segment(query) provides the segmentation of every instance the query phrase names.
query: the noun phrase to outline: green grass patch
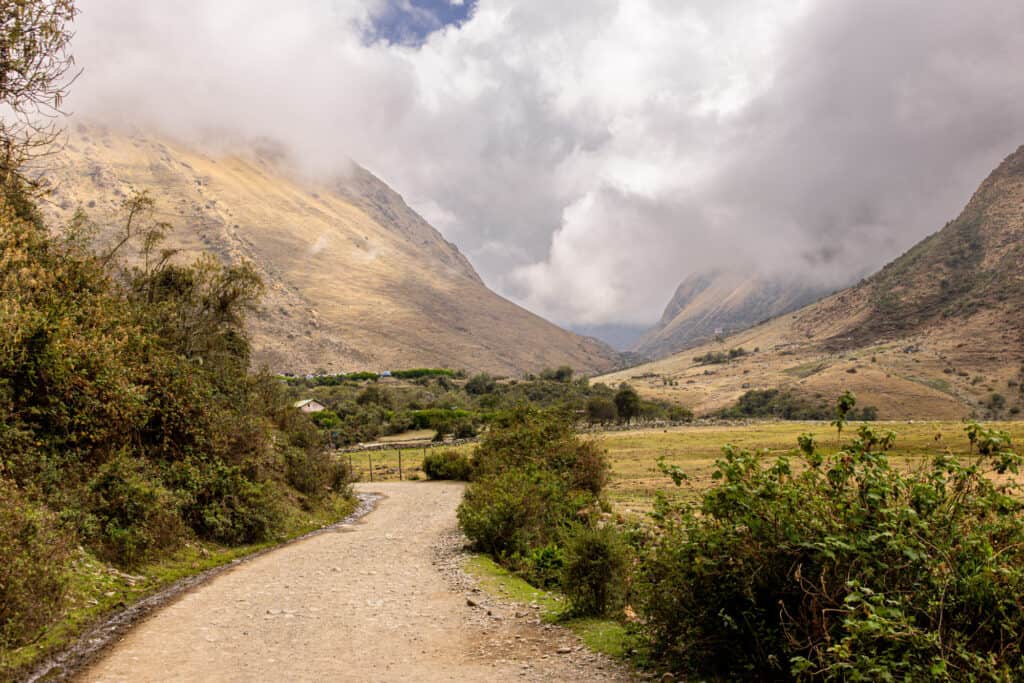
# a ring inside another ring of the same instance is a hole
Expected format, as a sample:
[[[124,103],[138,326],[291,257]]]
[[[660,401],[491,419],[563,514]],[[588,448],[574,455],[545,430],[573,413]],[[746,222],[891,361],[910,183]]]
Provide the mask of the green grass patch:
[[[631,650],[631,638],[626,625],[611,619],[587,618],[572,618],[567,615],[568,602],[560,593],[536,588],[517,575],[500,566],[490,556],[475,554],[465,562],[464,569],[467,573],[477,579],[482,589],[490,595],[526,605],[538,605],[542,620],[549,623],[557,623],[570,629],[592,650],[617,658],[624,658]]]
[[[941,378],[925,378],[913,376],[905,376],[904,378],[908,380],[937,390],[947,394],[953,395],[952,387],[949,381]]]
[[[810,362],[784,369],[782,373],[801,379],[806,378],[823,371],[829,368],[831,364],[827,362],[815,361]]]

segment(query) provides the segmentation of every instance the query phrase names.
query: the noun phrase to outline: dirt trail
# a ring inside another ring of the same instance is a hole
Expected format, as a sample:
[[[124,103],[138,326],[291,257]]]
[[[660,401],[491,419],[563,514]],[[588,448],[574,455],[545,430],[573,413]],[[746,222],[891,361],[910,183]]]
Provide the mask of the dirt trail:
[[[473,592],[471,583],[458,569],[458,540],[454,514],[463,487],[448,483],[363,484],[362,491],[382,492],[386,497],[362,522],[282,548],[241,566],[188,593],[131,630],[103,658],[79,676],[79,681],[418,681],[623,681],[631,678],[611,661],[583,649],[567,631],[539,623],[535,610],[497,603]]]

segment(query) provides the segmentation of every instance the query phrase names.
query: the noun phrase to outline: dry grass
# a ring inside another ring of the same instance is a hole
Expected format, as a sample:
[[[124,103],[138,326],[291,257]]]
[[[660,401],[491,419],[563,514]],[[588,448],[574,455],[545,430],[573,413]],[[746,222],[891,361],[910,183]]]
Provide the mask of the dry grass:
[[[395,449],[347,453],[337,456],[351,462],[353,471],[360,481],[367,482],[371,481],[370,473],[372,468],[372,481],[424,480],[425,476],[422,469],[422,463],[426,454],[438,450],[419,447],[403,448],[397,443]],[[475,446],[471,443],[449,447],[453,450],[470,454]]]
[[[806,432],[814,433],[825,451],[836,450],[835,430],[826,422],[764,422],[741,426],[717,425],[680,427],[662,431],[642,430],[601,434],[596,437],[608,451],[612,464],[612,477],[608,496],[618,512],[629,515],[650,511],[654,493],[660,490],[676,497],[694,497],[710,485],[715,460],[720,456],[722,445],[729,444],[749,449],[767,449],[774,455],[792,451],[800,434]],[[899,434],[891,457],[910,466],[924,455],[947,449],[958,455],[967,455],[969,443],[963,431],[964,423],[952,421],[874,422],[877,428],[894,430]],[[690,477],[690,484],[678,489],[657,468],[659,458],[684,469]],[[1024,444],[1024,422],[989,423],[1010,433],[1017,445]]]

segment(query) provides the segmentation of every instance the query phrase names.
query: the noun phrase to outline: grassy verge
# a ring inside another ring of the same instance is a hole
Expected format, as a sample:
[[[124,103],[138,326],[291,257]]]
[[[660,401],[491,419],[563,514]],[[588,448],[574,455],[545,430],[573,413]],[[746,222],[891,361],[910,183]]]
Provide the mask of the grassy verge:
[[[477,579],[482,589],[490,595],[526,605],[537,605],[542,619],[549,623],[557,623],[570,629],[592,650],[617,658],[624,658],[631,649],[629,632],[624,625],[612,619],[582,618],[572,618],[567,615],[567,603],[564,597],[557,592],[539,589],[499,565],[486,555],[476,554],[465,563],[464,570]]]
[[[282,531],[274,538],[262,543],[235,547],[229,547],[210,542],[194,541],[188,542],[168,556],[126,572],[100,560],[87,550],[79,548],[73,561],[68,584],[67,609],[63,619],[49,628],[34,642],[13,650],[0,650],[0,680],[14,680],[30,671],[47,657],[71,644],[94,624],[123,608],[164,589],[179,580],[231,562],[237,559],[282,543],[341,520],[354,510],[356,501],[338,496],[311,512],[293,512]]]

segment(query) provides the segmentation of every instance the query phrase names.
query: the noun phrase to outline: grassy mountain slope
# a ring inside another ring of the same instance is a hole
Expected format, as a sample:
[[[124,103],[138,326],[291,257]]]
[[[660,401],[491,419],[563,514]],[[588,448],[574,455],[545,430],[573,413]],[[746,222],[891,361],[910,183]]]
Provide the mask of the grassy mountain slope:
[[[600,378],[604,382],[632,381],[643,393],[675,399],[703,414],[731,405],[745,390],[787,386],[801,393],[831,397],[848,388],[856,393],[862,405],[876,405],[882,417],[958,418],[974,414],[1018,414],[1024,404],[1021,387],[1024,382],[1024,146],[1008,158],[986,179],[959,217],[866,280],[821,301],[748,330],[665,359]],[[741,348],[751,353],[721,364],[702,365],[694,359],[709,352]]]
[[[253,326],[256,360],[278,371],[349,370],[443,365],[506,374],[566,364],[587,372],[611,368],[616,353],[600,342],[567,332],[489,291],[464,256],[404,203],[400,196],[367,171],[356,166],[348,176],[329,182],[305,180],[271,144],[239,154],[207,155],[176,142],[141,132],[124,133],[103,127],[80,124],[72,127],[68,144],[60,156],[52,200],[55,213],[64,218],[81,204],[100,225],[99,242],[111,242],[119,224],[118,201],[136,190],[148,190],[157,201],[159,218],[174,224],[171,244],[182,249],[186,258],[209,251],[225,262],[252,261],[269,287]]]
[[[715,271],[708,273],[690,275],[680,284],[657,325],[645,334],[634,346],[633,350],[648,357],[659,358],[711,341],[717,336],[743,330],[767,319],[798,309],[832,291],[781,280],[752,276],[738,272]]]

